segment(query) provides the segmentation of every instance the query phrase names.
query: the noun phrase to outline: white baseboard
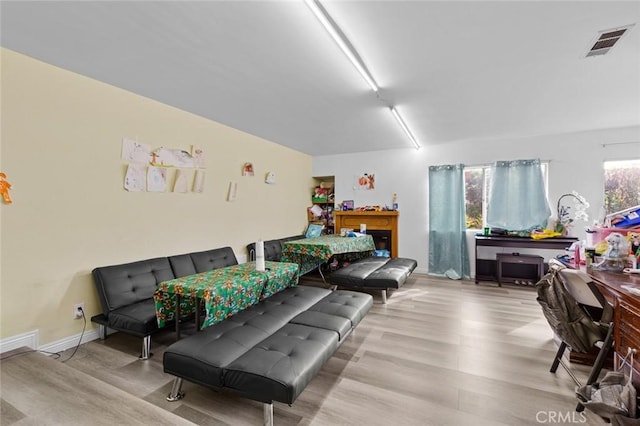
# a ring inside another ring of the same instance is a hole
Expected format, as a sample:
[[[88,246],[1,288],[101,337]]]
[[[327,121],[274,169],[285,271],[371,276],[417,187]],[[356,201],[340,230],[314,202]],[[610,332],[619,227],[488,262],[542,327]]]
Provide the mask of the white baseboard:
[[[84,335],[81,333],[65,338],[59,340],[39,347],[38,350],[47,352],[56,353],[75,347],[79,344],[85,343],[99,338],[99,329],[93,329],[91,330],[85,331]],[[80,341],[81,336],[82,336],[82,340]]]
[[[0,353],[11,351],[23,347],[28,347],[35,350],[38,346],[39,335],[38,330],[28,332],[24,333],[14,336],[0,340]]]
[[[79,342],[84,343],[100,338],[98,328],[85,331],[84,335],[80,333],[40,346],[39,343],[39,332],[36,330],[7,338],[0,341],[0,353],[11,351],[23,347],[54,353],[60,352],[77,346]],[[114,331],[110,330],[111,335]],[[82,340],[80,340],[82,335]]]

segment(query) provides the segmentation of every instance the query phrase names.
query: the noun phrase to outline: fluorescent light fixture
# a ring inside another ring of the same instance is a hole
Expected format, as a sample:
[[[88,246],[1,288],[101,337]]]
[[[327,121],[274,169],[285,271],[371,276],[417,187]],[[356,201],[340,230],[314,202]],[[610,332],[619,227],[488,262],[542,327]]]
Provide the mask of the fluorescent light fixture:
[[[326,30],[369,85],[374,92],[378,93],[379,87],[371,75],[358,54],[344,34],[321,4],[319,0],[304,0],[307,5]],[[416,149],[420,149],[421,147],[394,106],[390,106],[389,108],[395,118]]]
[[[333,21],[324,8],[317,0],[305,0],[305,2],[317,18],[355,67],[372,89],[374,92],[378,92],[378,86],[355,50],[346,38],[335,22]]]
[[[410,140],[414,145],[416,149],[420,149],[421,147],[409,129],[404,121],[395,107],[390,107],[390,110],[393,115],[394,116],[401,127]]]

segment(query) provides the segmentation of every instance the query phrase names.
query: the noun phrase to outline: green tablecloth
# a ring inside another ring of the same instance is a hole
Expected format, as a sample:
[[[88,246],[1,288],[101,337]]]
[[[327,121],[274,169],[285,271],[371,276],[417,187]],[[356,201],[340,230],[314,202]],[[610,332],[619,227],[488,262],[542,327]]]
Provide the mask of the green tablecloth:
[[[266,261],[265,265],[267,270],[263,272],[255,271],[255,261],[231,266],[166,281],[160,283],[154,295],[156,314],[159,327],[164,327],[168,321],[172,321],[175,317],[176,307],[176,295],[180,295],[180,309],[181,317],[192,315],[195,311],[195,304],[196,298],[203,299],[206,312],[202,328],[212,325],[288,287],[298,285],[298,265],[294,263],[276,262]]]
[[[337,235],[326,235],[318,237],[296,240],[284,242],[282,246],[282,255],[281,260],[284,262],[289,262],[298,264],[300,268],[300,275],[305,274],[319,267],[319,265],[329,260],[333,255],[349,253],[360,253],[364,256],[369,256],[375,249],[375,245],[371,235],[365,235],[357,237],[344,237]]]

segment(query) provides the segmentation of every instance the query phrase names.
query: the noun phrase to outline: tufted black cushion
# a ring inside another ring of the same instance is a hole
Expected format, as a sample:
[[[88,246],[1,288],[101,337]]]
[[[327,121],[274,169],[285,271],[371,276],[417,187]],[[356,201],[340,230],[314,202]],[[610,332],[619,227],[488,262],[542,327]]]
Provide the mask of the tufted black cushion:
[[[222,386],[222,376],[223,368],[286,324],[291,319],[329,294],[329,290],[312,287],[298,286],[286,289],[257,304],[250,307],[225,320],[187,338],[178,341],[167,348],[164,354],[164,371],[196,383],[216,388]]]
[[[116,330],[126,330],[131,334],[139,336],[145,336],[158,329],[155,307],[153,299],[148,299],[143,301],[122,307],[110,312],[108,318],[108,326]]]
[[[168,258],[171,266],[173,270],[175,276],[178,278],[190,275],[196,274],[196,270],[190,255],[188,254],[183,254],[179,255],[175,255]]]
[[[373,300],[371,295],[349,291],[338,290],[333,292],[291,320],[292,323],[302,324],[332,330],[338,333],[340,341],[349,333],[351,329],[356,327],[373,305]]]
[[[364,281],[372,272],[381,267],[389,260],[388,258],[376,257],[368,257],[352,263],[330,274],[329,278],[333,284],[351,287],[364,287]]]
[[[265,260],[270,261],[281,261],[282,245],[283,242],[305,238],[305,235],[295,235],[291,236],[273,240],[263,241],[264,248]],[[247,251],[249,260],[255,260],[255,243],[251,243],[247,245]]]
[[[263,242],[265,260],[270,261],[280,261],[281,255],[281,244],[280,240],[269,240]],[[249,256],[249,260],[255,260],[255,243],[250,243],[252,244],[247,245],[247,251]]]
[[[382,267],[372,272],[365,280],[365,286],[369,288],[398,288],[403,285],[407,278],[415,267],[411,268],[398,263],[389,262]]]
[[[386,263],[387,267],[394,267],[406,269],[411,273],[414,271],[417,266],[417,261],[413,259],[407,258],[403,258],[397,257],[399,258],[392,258]]]
[[[239,264],[231,247],[220,248],[199,252],[190,253],[190,255],[197,273],[204,272],[224,267]]]
[[[117,309],[152,298],[158,283],[175,278],[170,264],[167,258],[155,258],[126,264],[94,268],[92,273],[104,315],[108,318],[111,312]]]
[[[300,394],[338,347],[338,337],[336,333],[328,330],[297,324],[287,324],[275,333],[252,348],[232,363],[225,369],[224,378],[224,383],[226,387],[236,390],[242,395],[251,399],[264,402],[278,401],[289,404],[293,403]]]
[[[224,267],[239,264],[231,247],[224,247],[216,249],[179,255],[170,256],[169,261],[176,277],[181,277]]]
[[[337,333],[340,341],[352,330],[352,322],[347,318],[329,314],[323,312],[307,310],[299,314],[289,322],[293,324],[297,324],[320,328],[333,331]]]
[[[229,388],[248,398],[263,402],[279,401],[291,405],[337,348],[341,340],[361,320],[372,305],[372,297],[366,294],[343,291],[331,291],[315,287],[299,286],[287,289],[219,323],[169,346],[164,353],[164,371],[192,382],[217,389]]]
[[[330,279],[333,284],[346,287],[376,289],[400,288],[418,264],[415,260],[406,258],[395,258],[369,257],[352,263],[349,265],[334,272],[330,275]]]

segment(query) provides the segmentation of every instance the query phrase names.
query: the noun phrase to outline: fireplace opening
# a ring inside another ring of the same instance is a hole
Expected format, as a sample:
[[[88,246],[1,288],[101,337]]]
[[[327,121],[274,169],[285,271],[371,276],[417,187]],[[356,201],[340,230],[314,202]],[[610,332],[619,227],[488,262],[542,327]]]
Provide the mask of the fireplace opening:
[[[371,230],[367,229],[367,234],[371,235],[373,239],[376,250],[386,250],[390,252],[392,251],[391,242],[391,230]]]

